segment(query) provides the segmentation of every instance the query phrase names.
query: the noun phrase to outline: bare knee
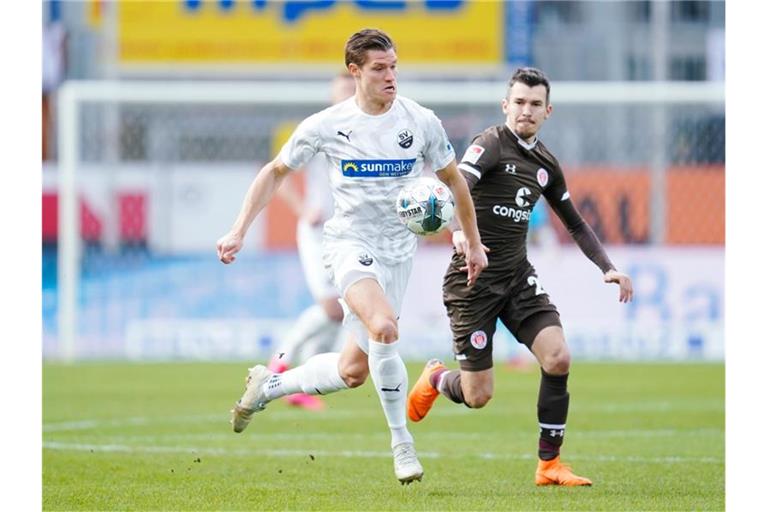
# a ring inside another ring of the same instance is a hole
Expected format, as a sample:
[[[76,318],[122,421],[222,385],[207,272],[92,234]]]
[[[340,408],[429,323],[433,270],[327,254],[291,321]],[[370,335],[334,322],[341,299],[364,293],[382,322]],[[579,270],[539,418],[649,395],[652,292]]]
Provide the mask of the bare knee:
[[[489,402],[492,397],[492,391],[488,389],[474,389],[470,390],[463,390],[465,404],[469,407],[478,409],[484,407]]]
[[[355,388],[361,386],[366,380],[369,372],[367,360],[367,355],[358,347],[355,339],[352,337],[342,352],[338,365],[338,369],[340,377],[349,388]]]
[[[372,318],[367,326],[372,339],[378,342],[387,343],[392,343],[398,339],[398,328],[396,319],[387,315],[377,315]]]
[[[564,375],[568,373],[570,369],[571,359],[570,353],[566,345],[563,346],[553,351],[549,354],[547,354],[542,363],[542,368],[547,374],[554,375]]]
[[[368,369],[367,364],[355,363],[344,363],[340,361],[339,366],[339,374],[342,379],[349,388],[355,388],[364,384],[368,376]]]

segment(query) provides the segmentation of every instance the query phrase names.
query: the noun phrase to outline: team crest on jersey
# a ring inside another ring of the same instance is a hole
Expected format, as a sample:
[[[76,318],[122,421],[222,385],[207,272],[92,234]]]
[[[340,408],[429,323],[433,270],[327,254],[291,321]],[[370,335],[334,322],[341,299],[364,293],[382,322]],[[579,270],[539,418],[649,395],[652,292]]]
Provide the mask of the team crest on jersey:
[[[411,147],[413,140],[413,135],[408,129],[404,129],[399,132],[397,136],[398,141],[398,145],[405,149]]]
[[[472,333],[470,337],[470,342],[473,347],[479,350],[481,350],[485,348],[487,344],[487,336],[485,332],[481,330],[479,330]]]
[[[361,252],[358,257],[358,262],[364,266],[369,266],[373,263],[373,259],[368,253],[362,252]]]
[[[462,158],[462,162],[467,162],[472,164],[476,164],[483,153],[486,149],[481,146],[473,144],[468,147],[464,154]]]
[[[549,178],[548,172],[543,168],[539,168],[537,172],[537,180],[540,186],[544,187],[547,185]]]

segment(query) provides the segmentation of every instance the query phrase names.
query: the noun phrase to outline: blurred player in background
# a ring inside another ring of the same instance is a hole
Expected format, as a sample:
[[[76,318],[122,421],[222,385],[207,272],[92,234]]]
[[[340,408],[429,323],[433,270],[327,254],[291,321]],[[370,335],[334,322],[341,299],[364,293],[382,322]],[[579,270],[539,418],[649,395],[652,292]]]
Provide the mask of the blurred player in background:
[[[305,191],[302,197],[291,179],[286,179],[276,193],[288,204],[299,220],[297,226],[297,245],[301,263],[309,289],[315,301],[313,305],[304,310],[278,348],[277,353],[268,364],[268,369],[275,373],[281,373],[288,369],[293,362],[306,360],[310,356],[333,350],[340,335],[343,312],[339,299],[339,295],[324,266],[322,245],[323,225],[333,214],[334,209],[329,180],[329,164],[324,153],[320,153],[313,158],[305,169]],[[347,71],[335,77],[331,85],[331,101],[334,106],[355,94],[355,80]],[[322,399],[302,392],[284,397],[288,404],[312,410],[324,409]]]
[[[556,254],[559,244],[556,233],[550,222],[549,214],[545,202],[537,202],[531,212],[529,223],[528,239],[529,245],[538,247],[550,254]]]
[[[423,474],[406,421],[407,372],[398,350],[398,317],[417,244],[416,236],[399,223],[394,202],[401,187],[420,175],[424,166],[429,164],[454,195],[458,219],[466,238],[465,257],[465,280],[472,286],[487,262],[476,225],[474,209],[466,182],[457,169],[454,152],[440,121],[433,112],[406,98],[397,96],[397,57],[392,40],[382,31],[367,29],[353,34],[345,45],[345,62],[356,83],[356,96],[304,119],[276,157],[262,168],[246,194],[241,211],[230,231],[217,241],[218,258],[225,264],[233,262],[249,227],[290,171],[302,168],[319,152],[327,155],[335,207],[334,216],[324,225],[324,260],[343,299],[345,327],[352,333],[341,353],[328,353],[311,356],[304,364],[277,375],[259,364],[249,370],[245,392],[231,412],[234,432],[243,432],[256,412],[263,410],[270,401],[293,393],[324,394],[362,385],[370,372],[391,433],[395,475],[402,484],[422,479]]]
[[[590,226],[585,223],[571,201],[561,167],[556,159],[537,138],[537,133],[552,111],[549,101],[549,81],[540,70],[522,67],[512,75],[502,107],[507,119],[504,125],[489,128],[476,137],[465,153],[459,166],[472,192],[483,243],[489,247],[489,265],[472,289],[461,278],[465,245],[464,234],[457,230],[453,236],[455,252],[444,279],[443,290],[444,301],[451,321],[455,358],[459,361],[460,371],[450,371],[438,360],[430,360],[408,397],[408,413],[413,422],[425,418],[440,392],[454,402],[473,408],[484,407],[493,394],[492,343],[498,318],[532,353],[542,368],[538,401],[539,441],[539,461],[535,479],[536,485],[591,485],[591,480],[576,475],[560,461],[559,453],[564,436],[569,403],[567,383],[571,360],[556,306],[551,303],[527,257],[526,240],[531,212],[535,203],[543,194],[586,256],[600,268],[605,282],[619,284],[619,300],[624,303],[632,299],[631,279],[616,270]]]

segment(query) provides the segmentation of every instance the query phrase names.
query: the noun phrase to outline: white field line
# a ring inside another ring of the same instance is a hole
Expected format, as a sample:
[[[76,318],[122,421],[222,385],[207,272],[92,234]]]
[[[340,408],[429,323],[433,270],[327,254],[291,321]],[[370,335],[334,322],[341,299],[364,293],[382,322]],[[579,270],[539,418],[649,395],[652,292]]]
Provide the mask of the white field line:
[[[569,438],[595,439],[614,438],[656,438],[682,436],[725,437],[723,429],[705,428],[690,429],[600,430],[582,431],[578,430],[568,431]],[[114,443],[165,443],[173,441],[235,441],[240,439],[230,432],[173,433],[146,435],[101,435],[79,436],[71,441],[83,439]],[[289,441],[293,442],[327,440],[340,442],[360,440],[367,441],[390,438],[386,431],[363,433],[298,432],[263,433],[257,431],[247,433],[248,441]],[[482,441],[488,438],[489,433],[469,433],[458,431],[451,432],[431,430],[419,433],[420,438],[444,440],[473,441]],[[511,430],[502,434],[509,439],[525,439],[536,435],[536,427],[527,430]]]
[[[725,411],[725,401],[724,400],[706,400],[686,402],[649,402],[627,403],[616,403],[594,404],[586,406],[572,406],[571,411],[577,413],[583,412],[616,413],[653,412],[705,411]]]
[[[127,425],[143,426],[153,424],[196,423],[216,423],[229,421],[229,412],[219,414],[161,417],[130,417],[119,419],[89,419],[47,423],[43,425],[43,432],[87,430],[115,427],[123,427]],[[258,422],[294,420],[330,421],[366,418],[380,418],[382,413],[374,410],[362,411],[355,409],[343,409],[331,407],[325,411],[312,413],[295,409],[272,411],[258,415]],[[571,411],[575,415],[584,412],[618,413],[675,411],[688,410],[724,410],[724,404],[717,402],[709,402],[692,407],[681,408],[680,404],[674,404],[667,402],[654,402],[634,405],[626,404],[604,404],[594,407],[573,407]],[[503,417],[522,415],[530,415],[529,409],[524,411],[507,409],[485,409],[481,412],[464,407],[437,407],[430,412],[430,417],[447,417],[480,414],[484,416]],[[534,423],[536,417],[531,416]]]
[[[128,425],[139,426],[162,424],[174,424],[172,423],[186,424],[190,423],[197,424],[223,421],[228,422],[228,415],[222,414],[217,415],[200,415],[180,416],[158,417],[131,417],[116,419],[90,419],[69,421],[65,422],[43,423],[43,432],[75,431],[82,430],[94,430],[115,427],[123,427]]]
[[[137,453],[185,453],[199,455],[236,456],[251,457],[258,456],[281,457],[306,457],[310,455],[315,457],[368,458],[391,458],[391,452],[383,451],[343,450],[338,451],[318,450],[259,449],[255,450],[173,446],[134,446],[115,444],[88,444],[45,441],[42,448],[54,450],[99,452],[132,454]],[[610,462],[627,462],[656,464],[663,463],[703,463],[724,464],[724,459],[713,457],[650,457],[628,456],[586,456],[570,455],[569,460],[576,460]],[[481,458],[485,460],[533,460],[534,456],[530,454],[477,453],[469,456]],[[419,457],[429,459],[454,458],[468,458],[467,454],[454,455],[437,452],[419,452]]]
[[[47,423],[43,425],[43,432],[78,430],[88,430],[100,428],[121,427],[127,424],[139,426],[151,424],[160,424],[183,423],[228,422],[230,417],[229,412],[225,411],[220,414],[159,417],[129,417],[121,419],[89,419]],[[278,410],[260,414],[257,418],[259,422],[295,420],[329,421],[365,418],[381,418],[384,413],[374,410],[344,409],[332,407],[324,411],[318,412],[310,412],[298,409]],[[431,412],[430,416],[451,416],[473,414],[471,410],[465,407],[458,408],[436,409]],[[504,415],[513,414],[513,411],[500,411]]]

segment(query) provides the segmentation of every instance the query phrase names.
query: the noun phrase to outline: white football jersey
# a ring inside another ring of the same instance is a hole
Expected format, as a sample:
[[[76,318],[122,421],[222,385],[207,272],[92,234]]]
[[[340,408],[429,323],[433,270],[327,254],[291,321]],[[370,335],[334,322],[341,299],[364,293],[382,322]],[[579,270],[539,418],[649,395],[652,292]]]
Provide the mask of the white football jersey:
[[[322,151],[326,156],[335,208],[333,217],[325,225],[325,235],[329,242],[347,240],[357,241],[368,247],[385,263],[397,263],[412,257],[417,245],[416,236],[401,225],[396,212],[396,199],[400,188],[421,175],[426,163],[434,170],[443,169],[455,158],[455,154],[441,123],[433,112],[404,97],[397,97],[388,111],[380,115],[370,115],[363,112],[352,97],[307,118],[299,125],[278,156],[291,169],[300,169],[316,154]]]
[[[331,218],[334,212],[334,204],[329,181],[329,172],[330,168],[327,156],[323,153],[319,153],[309,161],[305,168],[305,180],[304,203],[306,207],[318,210],[322,212],[323,221]]]

